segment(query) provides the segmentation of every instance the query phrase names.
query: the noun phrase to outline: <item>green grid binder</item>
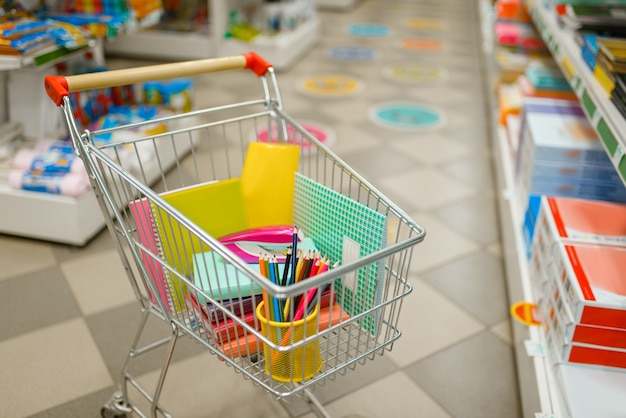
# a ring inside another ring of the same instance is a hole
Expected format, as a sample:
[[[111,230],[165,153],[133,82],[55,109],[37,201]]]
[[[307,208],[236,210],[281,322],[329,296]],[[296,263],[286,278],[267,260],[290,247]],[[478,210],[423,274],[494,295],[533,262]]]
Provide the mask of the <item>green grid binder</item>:
[[[343,265],[382,249],[386,244],[386,216],[296,172],[294,192],[294,224],[304,231],[305,236],[312,238],[320,252],[330,257],[332,263],[339,261]],[[379,262],[374,262],[337,280],[338,301],[349,316],[359,314],[379,304],[382,296],[384,273],[384,266]],[[374,314],[365,316],[361,322],[361,326],[375,335],[377,331],[378,311]]]

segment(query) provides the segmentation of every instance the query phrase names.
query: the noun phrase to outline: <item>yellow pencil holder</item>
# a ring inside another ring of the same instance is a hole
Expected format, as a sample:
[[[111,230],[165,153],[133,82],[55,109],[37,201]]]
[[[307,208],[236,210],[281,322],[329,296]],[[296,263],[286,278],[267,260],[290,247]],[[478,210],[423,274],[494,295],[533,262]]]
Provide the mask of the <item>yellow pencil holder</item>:
[[[302,346],[285,351],[277,351],[264,342],[265,371],[275,380],[281,382],[299,382],[310,379],[321,370],[322,364],[319,338]],[[261,333],[273,343],[279,346],[290,346],[308,337],[315,335],[317,331],[317,318],[319,310],[318,304],[312,313],[304,319],[291,322],[278,322],[266,319],[264,312],[264,302],[260,302],[256,309],[256,315],[261,324]]]

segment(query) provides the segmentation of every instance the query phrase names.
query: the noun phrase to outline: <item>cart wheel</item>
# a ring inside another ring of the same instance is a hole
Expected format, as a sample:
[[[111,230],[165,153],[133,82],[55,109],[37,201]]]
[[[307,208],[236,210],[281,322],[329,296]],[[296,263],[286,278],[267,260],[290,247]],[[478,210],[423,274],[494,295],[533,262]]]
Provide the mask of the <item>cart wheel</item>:
[[[123,413],[117,413],[105,407],[101,407],[101,417],[104,418],[128,418],[127,414]]]

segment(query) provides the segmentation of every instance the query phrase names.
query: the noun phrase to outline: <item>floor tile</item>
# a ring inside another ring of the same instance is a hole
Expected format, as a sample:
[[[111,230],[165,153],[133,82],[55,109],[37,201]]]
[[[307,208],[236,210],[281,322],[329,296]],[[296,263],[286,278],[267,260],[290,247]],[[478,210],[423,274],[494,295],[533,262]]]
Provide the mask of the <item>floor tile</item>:
[[[89,255],[62,263],[60,266],[77,300],[82,312],[87,315],[123,305],[136,299],[128,278],[116,251],[104,251],[97,254]]]
[[[493,190],[494,186],[492,167],[488,155],[474,155],[470,158],[460,159],[454,162],[444,163],[441,167],[442,171],[449,175],[453,178],[457,180],[465,183],[477,190]]]
[[[356,417],[379,418],[408,416],[407,414],[432,418],[444,418],[450,416],[402,372],[397,372],[365,387],[325,406],[328,413],[334,417]],[[314,418],[315,414],[309,413],[302,418]]]
[[[483,330],[484,326],[457,305],[429,285],[419,280],[413,280],[414,289],[412,293],[404,299],[398,325],[403,334],[401,338],[394,344],[393,349],[388,355],[391,360],[400,367],[404,367],[414,362],[430,356]]]
[[[115,390],[115,386],[112,386],[77,399],[49,409],[31,416],[28,418],[102,418],[100,411],[105,404],[111,397]]]
[[[484,252],[478,252],[460,259],[455,260],[441,267],[421,274],[421,277],[479,320],[488,325],[493,325],[507,318],[509,314],[507,301],[505,273],[501,259],[495,257]]]
[[[521,417],[521,413],[515,371],[510,366],[513,361],[513,352],[511,347],[489,332],[483,332],[422,361],[416,363],[406,368],[406,373],[415,381],[452,416],[472,418],[495,417]]]
[[[15,418],[26,417],[112,385],[111,377],[101,359],[98,349],[82,319],[74,319],[14,338],[0,342],[0,385],[1,389],[0,394],[0,418]]]
[[[489,330],[505,342],[511,345],[513,344],[513,339],[510,318],[505,320],[491,326]]]
[[[395,139],[392,144],[392,148],[397,151],[401,152],[424,165],[431,166],[460,158],[470,153],[470,148],[464,145],[455,143],[454,141],[449,140],[439,132],[429,132],[421,135],[408,135]]]
[[[370,133],[358,126],[354,126],[350,124],[338,124],[335,129],[336,138],[335,143],[332,147],[333,152],[342,157],[349,154],[361,152],[375,148],[380,145],[380,141]]]
[[[457,203],[437,209],[432,213],[439,219],[471,239],[484,245],[498,242],[500,238],[499,223],[495,199],[488,196],[475,196]]]
[[[0,265],[3,267],[0,270],[0,281],[20,275],[31,273],[53,267],[57,264],[53,253],[48,244],[38,241],[0,235]]]
[[[457,232],[452,228],[430,215],[425,213],[417,213],[412,216],[421,225],[426,229],[426,236],[423,242],[417,245],[414,250],[410,271],[419,273],[449,263],[454,260],[470,254],[480,249],[475,242],[465,237]]]
[[[329,403],[344,396],[350,396],[351,393],[369,384],[377,381],[397,371],[397,367],[388,356],[388,351],[382,356],[376,356],[373,361],[368,361],[362,365],[358,364],[354,370],[348,370],[341,374],[337,374],[326,380],[323,385],[319,385],[312,388],[312,391],[318,400],[324,405]],[[295,417],[305,414],[311,410],[305,401],[301,398],[294,398],[284,405],[291,415]]]
[[[74,297],[61,271],[57,268],[51,268],[0,282],[0,341],[6,339],[77,317],[81,314]]]
[[[137,331],[140,320],[140,305],[136,302],[89,316],[85,319],[93,337],[99,348],[103,359],[111,375],[117,379],[122,369],[128,353]],[[144,374],[161,368],[164,364],[166,345],[146,353],[133,359],[129,370],[134,375]],[[140,347],[170,336],[171,332],[169,325],[154,316],[150,316],[140,342]],[[188,338],[181,338],[177,343],[172,362],[184,359],[203,351],[203,347]]]
[[[161,398],[161,405],[170,413],[177,417],[194,418],[228,418],[232,417],[289,418],[288,414],[279,402],[274,400],[261,389],[250,381],[245,380],[231,368],[214,358],[204,355],[197,355],[174,364],[170,367],[165,382]],[[139,380],[148,390],[153,391],[159,374],[155,372],[141,376]],[[136,398],[138,404],[145,408],[146,402]]]
[[[363,176],[369,178],[371,182],[381,177],[408,170],[415,166],[415,161],[408,157],[404,154],[388,147],[378,147],[369,150],[348,154],[343,157],[344,161],[358,173],[364,173]]]
[[[379,179],[378,183],[387,188],[394,191],[399,194],[405,193],[408,199],[412,204],[412,206],[421,210],[428,210],[468,198],[474,194],[475,190],[471,187],[436,170],[431,168],[419,168],[416,169],[386,176]]]
[[[60,263],[78,258],[84,257],[88,254],[97,254],[100,252],[108,250],[112,250],[116,247],[113,239],[107,229],[104,229],[98,233],[85,245],[81,247],[61,244],[52,244],[51,246],[54,256],[58,263]]]

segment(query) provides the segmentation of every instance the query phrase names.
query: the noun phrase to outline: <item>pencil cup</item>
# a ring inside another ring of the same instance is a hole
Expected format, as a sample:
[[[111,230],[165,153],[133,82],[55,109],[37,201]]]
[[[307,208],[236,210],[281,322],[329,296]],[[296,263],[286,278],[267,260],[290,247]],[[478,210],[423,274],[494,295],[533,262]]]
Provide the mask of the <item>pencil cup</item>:
[[[309,343],[287,351],[277,351],[264,343],[265,371],[275,380],[281,382],[300,382],[311,378],[321,370],[322,364],[319,338]],[[264,313],[264,302],[260,302],[255,312],[262,328],[260,332],[278,346],[290,346],[308,337],[315,335],[317,331],[317,318],[319,310],[317,304],[311,314],[304,319],[291,322],[278,322],[266,319]]]

